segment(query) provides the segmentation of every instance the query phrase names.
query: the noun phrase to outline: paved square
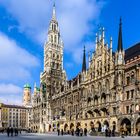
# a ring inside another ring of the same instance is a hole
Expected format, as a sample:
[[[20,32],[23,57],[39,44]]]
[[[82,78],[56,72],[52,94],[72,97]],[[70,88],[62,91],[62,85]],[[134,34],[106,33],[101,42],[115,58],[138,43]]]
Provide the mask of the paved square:
[[[0,140],[109,140],[107,139],[112,140],[120,140],[124,138],[116,137],[109,137],[111,138],[92,136],[94,137],[90,136],[84,137],[79,137],[66,135],[62,136],[58,136],[55,134],[33,134],[29,133],[31,134],[23,134],[16,137],[7,137],[7,135],[5,134],[0,134]],[[139,140],[140,138],[140,137],[125,137],[124,140]]]

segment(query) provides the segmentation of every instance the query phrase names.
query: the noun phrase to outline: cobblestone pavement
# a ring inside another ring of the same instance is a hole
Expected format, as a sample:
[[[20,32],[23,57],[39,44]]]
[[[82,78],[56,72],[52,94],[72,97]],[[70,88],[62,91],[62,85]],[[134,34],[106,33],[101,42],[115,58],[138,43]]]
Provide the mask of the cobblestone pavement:
[[[85,136],[81,137],[71,136],[66,135],[62,136],[58,136],[55,134],[33,134],[29,133],[31,134],[23,134],[16,137],[15,136],[13,137],[7,137],[7,135],[5,134],[0,134],[0,140],[109,140],[107,139],[112,140],[120,140],[124,138],[118,137],[110,137],[110,138],[95,136],[91,136],[83,137]],[[132,137],[125,137],[124,140],[140,140],[140,137],[135,137],[136,136]]]

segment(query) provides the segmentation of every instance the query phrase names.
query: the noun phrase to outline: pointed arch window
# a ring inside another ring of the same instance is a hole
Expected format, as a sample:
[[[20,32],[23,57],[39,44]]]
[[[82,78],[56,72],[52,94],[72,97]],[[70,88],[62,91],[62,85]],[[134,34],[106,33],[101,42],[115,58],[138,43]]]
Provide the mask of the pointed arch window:
[[[53,35],[51,35],[51,42],[53,42]]]
[[[56,31],[56,25],[54,25],[54,31]]]
[[[57,38],[55,34],[54,42],[56,43]]]

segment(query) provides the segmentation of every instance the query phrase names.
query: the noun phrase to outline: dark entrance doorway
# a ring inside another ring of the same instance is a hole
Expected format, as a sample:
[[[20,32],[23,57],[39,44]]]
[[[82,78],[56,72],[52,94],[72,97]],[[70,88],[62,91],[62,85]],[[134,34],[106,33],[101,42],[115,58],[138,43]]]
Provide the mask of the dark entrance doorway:
[[[121,123],[121,127],[126,134],[126,135],[131,134],[131,121],[129,119],[125,118],[124,118]]]

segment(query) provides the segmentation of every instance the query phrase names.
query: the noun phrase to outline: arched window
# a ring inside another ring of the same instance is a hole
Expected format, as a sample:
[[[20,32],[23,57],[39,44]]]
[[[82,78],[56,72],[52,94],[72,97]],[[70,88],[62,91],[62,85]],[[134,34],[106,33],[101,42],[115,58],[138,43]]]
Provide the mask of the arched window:
[[[53,35],[51,35],[51,42],[53,42]]]
[[[54,31],[56,31],[56,25],[54,25]]]
[[[55,54],[53,52],[53,58],[55,58]]]
[[[94,94],[95,94],[95,88],[93,84],[91,87],[91,93]]]
[[[101,87],[102,89],[101,84],[100,82],[98,85],[98,90],[100,94],[101,92]]]
[[[134,72],[132,72],[131,77],[131,82],[134,83],[135,81]]]
[[[59,64],[57,62],[57,69],[59,69]]]
[[[106,81],[106,88],[107,92],[109,92],[110,86],[108,78]]]
[[[57,38],[55,34],[54,42],[56,43]]]

